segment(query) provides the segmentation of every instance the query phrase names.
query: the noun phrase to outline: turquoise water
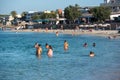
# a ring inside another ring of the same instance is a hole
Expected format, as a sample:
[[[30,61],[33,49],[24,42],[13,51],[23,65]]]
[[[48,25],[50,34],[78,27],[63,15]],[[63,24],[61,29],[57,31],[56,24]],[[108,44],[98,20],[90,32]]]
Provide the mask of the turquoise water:
[[[19,33],[11,32],[0,32],[0,80],[120,80],[120,39],[116,39],[110,40],[104,37],[98,37],[86,35],[73,36],[64,34],[60,34],[57,38],[55,34],[51,33],[36,33],[32,32],[28,33],[24,32]],[[35,50],[34,45],[37,41],[38,42],[42,45],[43,50],[42,57],[39,59],[35,54]],[[45,48],[45,44],[47,43],[53,46],[54,54],[52,58],[48,58],[46,54],[47,50]],[[69,44],[69,50],[65,52],[63,49],[63,46],[64,40],[67,40]],[[88,56],[90,51],[94,52],[96,56],[92,58]],[[88,47],[84,49],[83,45],[86,41],[88,43]],[[96,47],[92,47],[92,43],[96,42]]]

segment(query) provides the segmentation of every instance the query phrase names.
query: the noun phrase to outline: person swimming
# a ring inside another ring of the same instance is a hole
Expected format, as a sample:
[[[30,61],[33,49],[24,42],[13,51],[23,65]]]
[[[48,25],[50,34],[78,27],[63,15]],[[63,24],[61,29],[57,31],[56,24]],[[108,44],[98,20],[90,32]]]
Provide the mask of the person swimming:
[[[90,51],[90,52],[89,56],[92,57],[96,56],[95,55],[94,52]]]
[[[96,43],[93,43],[93,47],[97,46],[96,45]]]
[[[84,43],[83,47],[87,47],[89,45],[86,43]]]
[[[53,50],[51,45],[49,45],[48,52],[47,53],[48,57],[52,57],[53,55]]]
[[[64,49],[65,51],[68,50],[69,45],[67,41],[65,39],[64,44]]]
[[[47,50],[49,48],[49,46],[47,42],[45,46]]]

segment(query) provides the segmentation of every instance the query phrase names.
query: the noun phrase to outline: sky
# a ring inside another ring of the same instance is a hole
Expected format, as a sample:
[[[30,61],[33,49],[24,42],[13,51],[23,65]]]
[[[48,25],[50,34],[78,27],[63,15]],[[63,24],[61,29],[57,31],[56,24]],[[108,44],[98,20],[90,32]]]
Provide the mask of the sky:
[[[60,9],[64,10],[64,8],[70,5],[74,5],[77,4],[81,7],[90,6],[99,6],[101,2],[102,4],[104,0],[0,0],[0,14],[10,14],[11,11],[15,11],[19,14],[20,14],[25,11],[40,11],[49,10],[53,10],[55,11],[56,9]]]

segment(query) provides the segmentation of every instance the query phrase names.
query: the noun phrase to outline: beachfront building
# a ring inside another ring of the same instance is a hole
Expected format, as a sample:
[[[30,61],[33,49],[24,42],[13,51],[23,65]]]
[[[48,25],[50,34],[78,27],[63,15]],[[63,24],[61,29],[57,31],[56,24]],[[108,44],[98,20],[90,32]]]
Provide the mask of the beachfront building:
[[[37,15],[35,14],[40,15],[42,14],[42,12],[34,11],[29,11],[25,13],[25,21],[29,22],[30,21],[32,20],[32,16]]]
[[[105,6],[110,7],[112,12],[111,11],[110,20],[116,20],[117,18],[117,21],[120,16],[120,0],[104,0],[104,3],[100,4],[100,6]]]
[[[8,15],[2,18],[1,19],[2,24],[5,25],[11,25],[11,22],[14,18],[12,16]]]
[[[80,10],[82,14],[78,19],[78,23],[81,24],[90,24],[94,22],[95,20],[96,19],[92,16],[94,15],[89,12],[91,8],[94,8],[92,7],[83,7],[85,8],[80,8]]]
[[[107,6],[111,8],[112,12],[120,12],[120,0],[104,0],[104,3],[101,4],[101,6]]]
[[[52,12],[48,10],[44,10],[46,11],[43,11],[43,13],[50,13]]]

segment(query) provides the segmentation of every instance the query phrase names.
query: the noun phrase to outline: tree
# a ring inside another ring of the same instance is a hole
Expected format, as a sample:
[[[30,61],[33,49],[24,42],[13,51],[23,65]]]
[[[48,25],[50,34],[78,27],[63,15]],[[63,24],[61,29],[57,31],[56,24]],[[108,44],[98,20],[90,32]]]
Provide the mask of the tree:
[[[69,5],[69,6],[65,8],[64,13],[65,18],[66,18],[71,21],[76,21],[74,20],[81,16],[80,8],[79,5],[75,4],[75,6]]]
[[[17,14],[17,12],[15,11],[11,11],[12,18],[13,16],[15,18]]]
[[[40,19],[40,16],[38,14],[34,14],[32,17],[32,20],[36,20]]]
[[[44,13],[39,17],[42,19],[55,18],[56,18],[56,14],[54,13]]]
[[[21,13],[21,16],[24,17],[25,16],[27,12],[25,12],[25,11]]]
[[[111,11],[109,7],[94,7],[96,8],[92,8],[90,11],[93,15],[94,17],[98,19],[99,22],[105,21],[105,19],[109,19]]]

